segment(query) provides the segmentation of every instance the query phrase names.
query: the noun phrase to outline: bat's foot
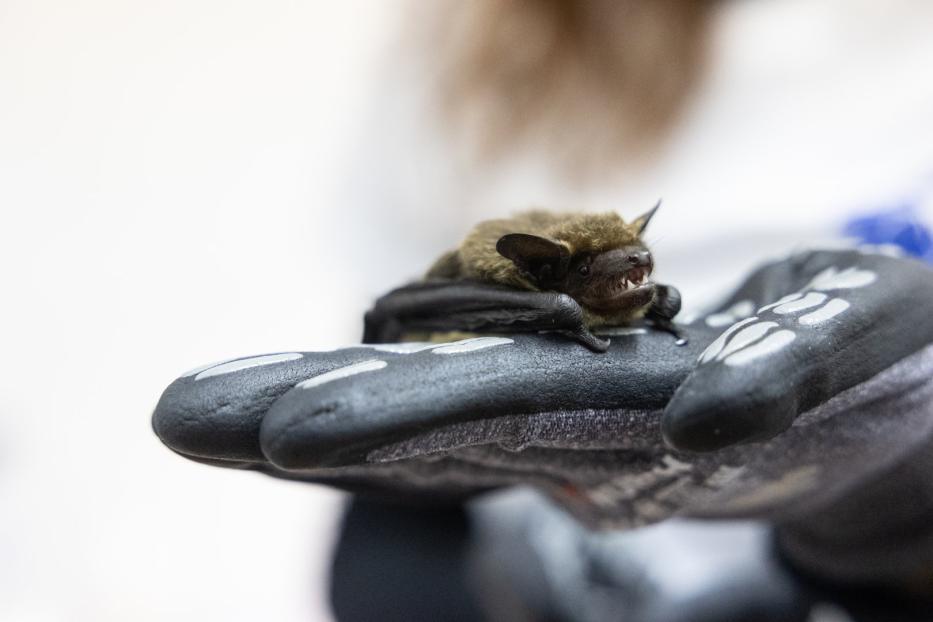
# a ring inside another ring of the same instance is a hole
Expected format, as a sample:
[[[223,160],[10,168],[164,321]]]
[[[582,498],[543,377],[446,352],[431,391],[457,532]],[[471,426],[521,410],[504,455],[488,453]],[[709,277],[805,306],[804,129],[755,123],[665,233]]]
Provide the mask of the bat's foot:
[[[656,295],[654,303],[648,311],[646,317],[656,329],[669,333],[675,337],[675,346],[685,346],[688,342],[678,327],[673,323],[673,319],[679,312],[681,308],[681,296],[678,290],[671,286],[658,284],[655,288]]]

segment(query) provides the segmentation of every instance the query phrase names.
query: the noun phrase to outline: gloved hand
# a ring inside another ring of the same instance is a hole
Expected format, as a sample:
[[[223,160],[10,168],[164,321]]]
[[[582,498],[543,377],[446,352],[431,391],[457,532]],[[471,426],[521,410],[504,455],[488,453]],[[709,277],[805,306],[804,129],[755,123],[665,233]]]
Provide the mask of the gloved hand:
[[[393,344],[353,347],[330,352],[286,353],[234,360],[187,373],[167,388],[152,418],[157,435],[174,451],[203,462],[397,496],[457,497],[501,486],[529,483],[543,489],[590,525],[635,526],[675,515],[764,518],[787,527],[787,545],[803,558],[834,541],[833,528],[870,543],[872,530],[895,530],[928,519],[933,505],[928,460],[933,415],[933,272],[918,262],[852,250],[805,252],[756,270],[719,309],[682,326],[690,345],[678,348],[669,335],[640,327],[615,330],[608,353],[596,354],[562,336],[545,334],[478,338],[450,344]],[[876,522],[866,520],[865,504],[884,497]],[[900,558],[887,560],[880,571],[904,567]],[[841,518],[830,528],[826,512]]]

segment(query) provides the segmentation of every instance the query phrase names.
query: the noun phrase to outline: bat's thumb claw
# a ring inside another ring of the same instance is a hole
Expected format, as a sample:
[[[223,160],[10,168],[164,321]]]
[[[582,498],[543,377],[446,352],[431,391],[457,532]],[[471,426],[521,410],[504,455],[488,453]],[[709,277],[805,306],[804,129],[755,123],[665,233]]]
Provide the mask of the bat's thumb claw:
[[[603,353],[608,350],[610,343],[610,338],[601,339],[592,334],[589,330],[583,329],[573,333],[573,337],[580,343],[595,352]]]

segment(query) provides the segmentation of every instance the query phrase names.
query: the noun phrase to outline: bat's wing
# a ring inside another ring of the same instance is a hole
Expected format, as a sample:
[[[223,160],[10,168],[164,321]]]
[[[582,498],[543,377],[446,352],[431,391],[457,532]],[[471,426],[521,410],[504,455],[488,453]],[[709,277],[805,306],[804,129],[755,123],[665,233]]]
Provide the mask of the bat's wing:
[[[608,347],[608,341],[597,338],[585,326],[582,308],[570,297],[561,293],[523,291],[512,288],[471,281],[435,279],[416,283],[396,289],[377,300],[373,308],[365,315],[363,343],[389,343],[398,341],[409,333],[459,331],[508,334],[525,332],[556,331],[567,333],[592,350],[602,352]]]

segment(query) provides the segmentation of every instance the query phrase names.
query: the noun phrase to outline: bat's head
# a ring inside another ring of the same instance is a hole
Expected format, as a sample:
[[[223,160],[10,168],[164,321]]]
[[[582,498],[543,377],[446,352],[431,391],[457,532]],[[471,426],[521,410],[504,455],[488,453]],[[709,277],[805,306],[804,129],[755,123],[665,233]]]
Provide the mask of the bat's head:
[[[496,246],[498,253],[512,261],[523,276],[538,289],[556,291],[568,294],[587,310],[602,314],[615,314],[638,310],[651,303],[654,297],[654,284],[649,280],[654,264],[652,254],[641,239],[642,233],[660,205],[656,206],[630,223],[624,223],[616,214],[594,215],[571,215],[546,236],[523,233],[511,233],[500,237]]]

